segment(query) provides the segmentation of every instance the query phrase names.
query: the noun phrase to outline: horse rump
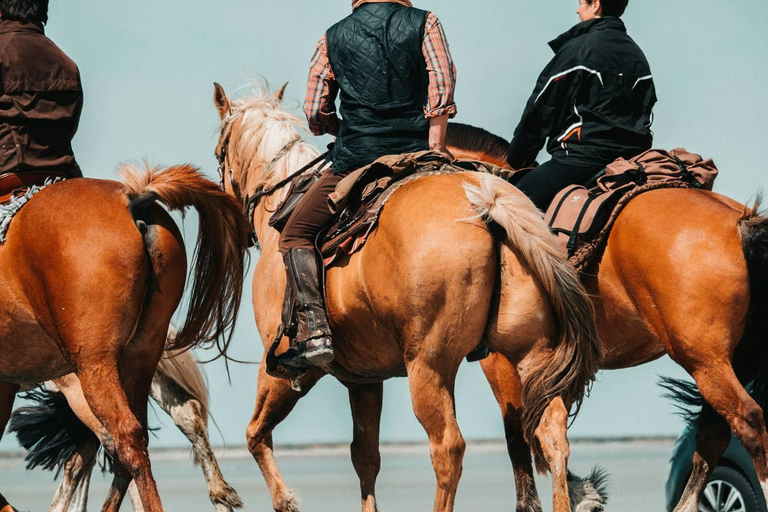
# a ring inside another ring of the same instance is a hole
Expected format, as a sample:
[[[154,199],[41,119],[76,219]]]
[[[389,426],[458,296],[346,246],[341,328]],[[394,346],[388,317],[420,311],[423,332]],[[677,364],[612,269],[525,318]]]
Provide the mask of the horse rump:
[[[12,414],[9,424],[9,432],[15,433],[20,444],[28,452],[25,458],[27,471],[38,467],[50,471],[56,471],[56,479],[67,462],[81,445],[95,435],[76,416],[62,393],[50,391],[42,387],[21,394],[21,398],[33,404],[18,409]]]
[[[765,394],[768,381],[768,345],[764,342],[765,334],[768,330],[768,218],[760,210],[762,197],[758,196],[751,208],[746,208],[738,224],[739,235],[748,270],[750,291],[750,305],[744,333],[733,356],[733,367],[737,376],[753,399],[765,410]],[[708,416],[717,414],[703,399],[695,383],[685,380],[662,377],[659,384],[666,390],[664,397],[673,401],[680,415],[690,427],[694,428]]]

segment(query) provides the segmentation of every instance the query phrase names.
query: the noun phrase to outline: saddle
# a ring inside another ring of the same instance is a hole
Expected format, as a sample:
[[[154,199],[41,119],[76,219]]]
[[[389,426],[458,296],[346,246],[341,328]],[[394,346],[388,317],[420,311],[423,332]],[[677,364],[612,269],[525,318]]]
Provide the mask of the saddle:
[[[662,188],[691,188],[711,190],[718,173],[714,162],[680,148],[668,151],[655,149],[649,150],[629,160],[621,158],[609,165],[593,179],[594,186],[571,185],[556,195],[546,213],[545,219],[567,253],[570,261],[579,271],[585,271],[595,259],[604,245],[616,219],[628,202],[639,194]]]
[[[468,160],[450,160],[441,153],[433,151],[384,156],[367,166],[352,172],[340,182],[329,198],[329,210],[338,214],[338,219],[327,231],[319,247],[327,268],[340,256],[352,254],[361,248],[376,225],[380,211],[391,196],[399,187],[411,181],[432,175],[471,171],[492,173],[506,178],[512,172],[484,162]],[[319,171],[298,176],[293,182],[285,200],[279,204],[270,219],[269,224],[279,231],[284,227],[293,210],[305,193],[320,176]]]

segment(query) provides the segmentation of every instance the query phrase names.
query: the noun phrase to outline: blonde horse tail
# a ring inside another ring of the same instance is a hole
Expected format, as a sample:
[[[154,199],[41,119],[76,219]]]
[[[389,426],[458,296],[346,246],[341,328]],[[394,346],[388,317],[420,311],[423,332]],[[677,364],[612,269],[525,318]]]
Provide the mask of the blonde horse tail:
[[[175,338],[166,348],[173,350],[213,344],[217,344],[221,353],[225,354],[231,338],[241,299],[247,256],[248,226],[241,208],[236,201],[203,175],[197,168],[187,165],[164,168],[146,166],[142,169],[125,165],[121,170],[124,183],[124,191],[130,201],[129,208],[139,224],[140,213],[158,200],[172,210],[184,211],[189,207],[196,208],[199,218],[199,229],[192,269],[191,295],[186,320]]]
[[[543,471],[549,468],[534,433],[544,412],[553,397],[562,396],[564,401],[576,404],[575,415],[601,363],[601,349],[596,330],[593,307],[576,271],[567,261],[545,223],[541,214],[524,195],[498,178],[485,175],[480,177],[480,186],[464,183],[466,195],[476,213],[490,225],[495,223],[506,235],[506,242],[519,253],[548,294],[560,328],[560,340],[548,357],[532,370],[522,385],[523,403],[522,420],[525,437],[534,452],[538,470]]]
[[[158,365],[156,371],[174,382],[194,399],[200,403],[202,420],[207,424],[209,411],[209,396],[206,379],[199,363],[191,351],[185,350],[171,350],[165,352]],[[167,341],[172,345],[178,332],[174,326],[170,326]]]

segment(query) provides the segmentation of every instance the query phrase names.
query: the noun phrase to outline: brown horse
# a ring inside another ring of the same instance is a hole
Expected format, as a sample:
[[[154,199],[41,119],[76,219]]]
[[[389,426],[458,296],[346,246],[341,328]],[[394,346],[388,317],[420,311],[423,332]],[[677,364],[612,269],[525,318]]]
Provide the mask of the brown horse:
[[[181,299],[186,279],[186,255],[181,235],[169,214],[154,201],[160,200],[171,209],[182,210],[192,205],[199,212],[200,224],[190,304],[186,322],[170,348],[179,349],[220,340],[235,321],[242,288],[247,230],[238,205],[194,168],[182,166],[165,169],[123,169],[124,183],[90,179],[68,180],[43,189],[14,217],[6,242],[0,249],[0,338],[0,436],[5,428],[18,386],[55,380],[72,404],[80,403],[78,415],[93,417],[92,427],[105,445],[110,447],[116,458],[115,476],[103,511],[117,511],[130,481],[135,479],[145,511],[157,512],[163,510],[147,456],[146,411],[150,384],[165,345],[170,320]],[[0,512],[10,512],[15,509],[0,495]]]
[[[481,339],[514,361],[523,383],[523,426],[542,466],[552,468],[556,512],[570,510],[566,487],[567,442],[566,430],[569,406],[580,401],[595,371],[599,352],[589,301],[575,273],[563,259],[540,214],[524,196],[502,180],[489,175],[464,173],[426,177],[409,183],[397,190],[383,209],[376,230],[361,250],[329,269],[327,276],[327,300],[333,327],[336,362],[325,369],[349,385],[356,426],[352,460],[361,478],[364,510],[375,511],[374,483],[379,460],[358,442],[367,434],[377,438],[380,382],[394,376],[408,376],[414,411],[428,435],[437,482],[434,511],[452,511],[465,446],[455,419],[453,387],[459,364]],[[214,99],[223,121],[217,152],[223,162],[226,188],[244,201],[258,190],[278,182],[318,155],[314,148],[298,139],[299,120],[280,109],[283,89],[274,95],[259,94],[232,103],[218,84]],[[263,249],[254,276],[254,310],[261,338],[267,343],[274,338],[280,323],[286,272],[277,249],[278,233],[268,225],[270,213],[286,191],[285,186],[256,204],[252,225]],[[265,475],[276,511],[296,510],[277,469],[271,451],[271,427],[301,395],[286,381],[268,376],[263,361],[259,371],[257,405],[247,433],[249,447]],[[314,369],[301,380],[304,393],[323,373]],[[496,239],[483,219],[498,226]]]
[[[602,369],[627,368],[648,362],[667,354],[693,376],[707,407],[718,414],[702,414],[697,433],[693,472],[675,512],[695,512],[708,478],[728,444],[731,429],[751,455],[764,491],[768,491],[768,439],[763,412],[742,385],[765,370],[766,281],[768,269],[768,218],[758,215],[756,206],[751,209],[719,194],[693,189],[663,189],[635,197],[618,218],[600,260],[582,278],[595,303],[598,329],[604,348]],[[519,511],[540,511],[532,474],[530,450],[520,428],[521,382],[515,367],[503,354],[494,354],[481,363],[502,410],[508,444],[515,472]],[[454,153],[480,160],[504,162],[508,142],[472,126],[448,126],[448,146]]]

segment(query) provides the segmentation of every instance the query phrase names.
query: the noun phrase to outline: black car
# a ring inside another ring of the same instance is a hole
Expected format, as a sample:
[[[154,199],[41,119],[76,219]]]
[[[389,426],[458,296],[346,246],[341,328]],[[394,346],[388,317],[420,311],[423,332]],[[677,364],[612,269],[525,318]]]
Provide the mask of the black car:
[[[708,483],[698,512],[767,512],[766,503],[759,482],[749,455],[736,438],[732,437],[730,443]],[[671,512],[678,503],[692,470],[692,459],[695,447],[695,430],[688,428],[681,435],[676,442],[670,462],[670,472],[666,485],[666,494],[667,510]]]

